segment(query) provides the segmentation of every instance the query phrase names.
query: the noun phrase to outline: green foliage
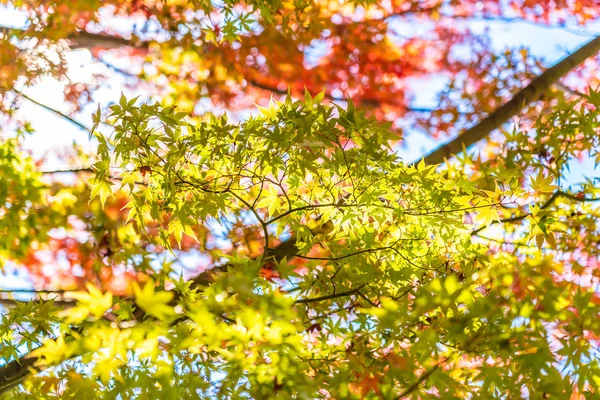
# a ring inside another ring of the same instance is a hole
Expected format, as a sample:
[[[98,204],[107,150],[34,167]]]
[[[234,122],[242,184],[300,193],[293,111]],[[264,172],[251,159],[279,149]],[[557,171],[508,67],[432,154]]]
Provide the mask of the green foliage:
[[[25,382],[19,393],[42,398],[74,397],[199,398],[399,398],[423,395],[421,385],[445,398],[516,398],[525,390],[532,399],[569,394],[572,384],[597,390],[598,361],[583,335],[600,332],[596,294],[572,282],[556,279],[557,263],[549,250],[563,246],[561,239],[569,229],[563,218],[565,201],[585,200],[558,188],[555,177],[539,170],[526,181],[523,167],[482,165],[487,185],[455,169],[437,171],[436,166],[408,165],[391,152],[389,128],[366,117],[350,102],[347,108],[325,106],[322,97],[306,95],[304,101],[273,102],[240,124],[212,115],[195,122],[174,107],[141,104],[123,97],[108,116],[113,132],[92,132],[99,143],[90,195],[105,204],[126,191],[131,246],[123,246],[121,260],[145,256],[135,245],[143,239],[177,252],[188,236],[201,245],[200,226],[227,225],[232,217],[241,218],[245,232],[258,244],[258,252],[212,249],[217,266],[210,282],[197,279],[187,281],[171,273],[168,264],[145,270],[145,282],[132,284],[130,295],[116,296],[89,285],[87,293],[76,293],[77,306],[56,313],[49,303],[14,308],[5,324],[3,355],[8,362],[19,355],[13,336],[35,331],[35,337],[20,342],[32,348],[37,367],[52,371]],[[528,251],[495,253],[489,241],[474,239],[480,231],[522,220],[522,245]],[[552,325],[569,334],[553,340]],[[578,117],[590,120],[596,114],[584,113]],[[525,205],[522,199],[540,199]],[[564,374],[565,366],[577,372]],[[98,127],[101,112],[94,117]]]
[[[514,23],[517,18],[552,29],[577,29],[600,16],[590,0],[512,2],[507,9],[494,0],[429,1],[247,0],[10,1],[26,19],[22,29],[0,26],[0,113],[18,134],[0,140],[0,271],[27,271],[37,292],[0,291],[4,312],[0,332],[0,398],[145,399],[201,398],[304,399],[538,399],[597,398],[600,392],[599,179],[566,184],[574,159],[588,157],[600,164],[600,92],[582,81],[594,82],[599,38],[591,41],[548,70],[524,48],[498,51],[492,39],[464,27],[465,20],[482,18]],[[74,170],[40,172],[46,158],[35,159],[24,152],[21,140],[33,130],[18,110],[23,101],[52,112],[84,130],[98,149],[93,157],[80,149],[58,156]],[[91,128],[27,95],[29,86],[48,76],[65,82],[65,100],[78,111],[117,75],[124,75],[158,103],[125,96],[93,115]],[[405,162],[395,152],[404,126],[429,132],[435,137],[465,133],[433,153],[438,160],[462,150],[442,166]],[[443,76],[449,81],[433,111],[412,106],[422,81]],[[68,74],[67,55],[77,47],[91,51],[90,74]],[[209,104],[233,117],[204,112]],[[250,117],[245,117],[251,103],[261,104]]]
[[[510,326],[511,314],[496,315],[497,298],[481,296],[480,289],[486,248],[474,242],[464,224],[465,213],[476,212],[484,225],[498,221],[497,210],[519,189],[489,191],[479,190],[462,176],[456,179],[443,178],[432,165],[407,166],[390,151],[388,129],[366,118],[350,104],[348,109],[326,107],[308,95],[304,102],[290,101],[272,105],[240,124],[233,125],[224,117],[209,117],[197,123],[186,123],[185,114],[157,105],[137,105],[123,98],[112,109],[114,132],[108,137],[96,132],[99,143],[99,157],[92,195],[107,196],[111,181],[118,175],[131,192],[130,215],[141,232],[147,234],[143,222],[149,219],[163,224],[163,245],[170,246],[169,232],[180,243],[182,233],[191,234],[193,226],[233,215],[245,215],[262,235],[265,256],[256,260],[231,255],[228,273],[202,292],[197,288],[156,293],[151,280],[141,289],[134,287],[135,301],[146,317],[143,322],[128,330],[120,329],[107,336],[126,335],[131,341],[126,349],[101,341],[97,349],[109,350],[111,362],[94,368],[104,385],[127,378],[128,374],[140,374],[149,360],[148,373],[172,383],[199,367],[221,396],[249,395],[254,398],[269,396],[315,398],[321,389],[338,398],[362,394],[392,397],[398,385],[409,386],[414,377],[406,373],[406,366],[429,368],[443,362],[454,362],[461,348],[475,347],[491,320]],[[286,231],[297,232],[297,253],[279,254],[276,268],[285,290],[256,275],[267,254],[277,254],[277,236]],[[460,385],[440,370],[432,376],[432,385],[442,384],[458,389]],[[306,271],[299,271],[288,261],[298,256],[304,260]],[[121,389],[120,395],[145,387],[129,381]],[[403,367],[381,374],[390,357]],[[142,363],[128,373],[122,365],[133,358]],[[72,341],[64,355],[82,351],[78,342]],[[55,354],[64,343],[53,342],[48,348]],[[316,221],[327,230],[305,229]],[[97,323],[89,327],[90,332],[101,332]],[[398,347],[404,340],[411,346]],[[484,341],[500,340],[494,336]]]
[[[31,244],[31,239],[37,235],[36,229],[38,225],[35,217],[31,212],[32,207],[45,204],[43,185],[39,182],[39,176],[35,171],[31,159],[18,150],[18,139],[8,139],[0,141],[0,173],[3,178],[0,182],[0,235],[2,239],[0,243],[0,263],[4,263],[7,258],[22,255]]]

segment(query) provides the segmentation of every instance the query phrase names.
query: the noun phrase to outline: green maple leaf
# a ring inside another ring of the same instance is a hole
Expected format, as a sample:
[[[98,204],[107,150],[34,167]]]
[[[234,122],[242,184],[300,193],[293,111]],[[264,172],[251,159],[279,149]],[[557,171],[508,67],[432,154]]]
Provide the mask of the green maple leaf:
[[[486,226],[490,226],[493,223],[500,220],[497,209],[492,206],[483,208],[478,212],[476,220]]]
[[[552,184],[554,178],[550,175],[545,178],[541,170],[540,170],[537,176],[531,179],[531,185],[533,189],[539,192],[546,193],[555,191],[558,187]]]
[[[133,283],[133,287],[136,304],[148,314],[162,320],[167,320],[175,315],[173,307],[169,305],[174,295],[172,292],[162,291],[155,291],[155,287],[153,281],[149,280],[145,285],[142,290],[136,282]]]

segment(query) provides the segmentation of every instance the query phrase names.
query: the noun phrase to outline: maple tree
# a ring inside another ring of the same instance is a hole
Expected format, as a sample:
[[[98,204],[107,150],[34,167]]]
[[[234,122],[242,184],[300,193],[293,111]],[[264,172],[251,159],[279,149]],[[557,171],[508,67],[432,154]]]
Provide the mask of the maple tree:
[[[433,398],[595,398],[600,392],[598,258],[600,188],[594,178],[578,183],[566,182],[566,173],[576,158],[590,157],[600,164],[598,61],[600,37],[590,36],[589,42],[551,67],[521,48],[495,52],[488,36],[472,33],[466,20],[518,21],[571,30],[600,19],[598,1],[273,1],[49,1],[28,0],[9,3],[27,17],[25,26],[4,26],[0,31],[0,111],[6,127],[0,142],[0,255],[5,269],[26,270],[35,287],[25,302],[9,290],[2,293],[0,395],[13,398]],[[65,169],[51,170],[25,150],[24,140],[38,134],[17,110],[27,100],[78,126],[98,148],[92,155],[77,146],[61,154]],[[64,113],[27,95],[27,88],[50,76],[66,83],[64,97],[74,113]],[[449,82],[434,110],[412,107],[412,81],[443,75]],[[396,150],[413,130],[422,130],[443,143],[417,163],[400,159]],[[94,112],[90,128],[77,118],[118,75],[141,97],[124,95]],[[83,48],[106,70],[89,81],[72,81],[66,59],[72,50]],[[420,26],[407,37],[402,26]]]

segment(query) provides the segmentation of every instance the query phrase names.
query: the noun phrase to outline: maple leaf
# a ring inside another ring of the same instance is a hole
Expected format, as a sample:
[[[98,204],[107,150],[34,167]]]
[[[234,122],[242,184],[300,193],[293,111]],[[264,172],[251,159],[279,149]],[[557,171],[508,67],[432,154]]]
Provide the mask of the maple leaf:
[[[70,295],[81,304],[73,310],[82,309],[86,310],[95,317],[98,318],[105,314],[107,310],[112,307],[113,300],[112,293],[108,292],[104,294],[91,283],[87,283],[86,286],[89,292],[75,292]]]
[[[554,179],[550,174],[545,178],[541,170],[540,170],[535,178],[531,178],[531,184],[533,189],[539,192],[544,193],[554,192],[557,188],[557,186],[552,184]]]
[[[133,288],[136,304],[149,315],[153,316],[161,320],[167,320],[174,316],[175,314],[173,307],[169,305],[174,296],[173,292],[159,291],[155,291],[155,286],[153,280],[148,280],[142,290],[136,282],[133,283]]]
[[[489,226],[495,222],[499,221],[500,219],[496,206],[490,206],[479,209],[477,213],[476,221],[481,223],[484,226]]]

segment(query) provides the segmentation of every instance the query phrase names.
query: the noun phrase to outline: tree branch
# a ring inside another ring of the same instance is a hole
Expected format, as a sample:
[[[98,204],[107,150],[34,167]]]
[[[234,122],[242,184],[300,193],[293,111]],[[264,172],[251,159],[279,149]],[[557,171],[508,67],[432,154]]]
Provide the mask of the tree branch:
[[[427,381],[431,375],[439,369],[441,362],[440,362],[428,370],[424,373],[411,385],[404,390],[401,394],[396,397],[396,400],[400,400],[405,397],[417,390],[421,384]]]
[[[54,300],[54,304],[63,307],[67,309],[75,305],[75,300],[68,300],[46,299],[34,299],[20,300],[8,298],[0,298],[0,305],[7,306],[7,307],[12,306],[23,303],[35,302],[37,301],[46,300],[44,301]]]
[[[528,104],[539,99],[542,94],[555,82],[571,71],[587,59],[600,51],[600,36],[598,36],[556,64],[534,79],[510,100],[476,125],[469,129],[447,144],[443,145],[424,157],[425,162],[429,164],[440,164],[446,159],[479,141],[485,138],[493,131],[498,128],[509,119],[517,114]]]
[[[131,47],[141,49],[148,49],[148,42],[138,41],[127,39],[120,36],[95,33],[90,33],[86,31],[72,32],[64,38],[70,41],[70,49],[77,49],[84,48],[86,49],[95,48],[114,49],[124,47]],[[9,35],[12,33],[19,33],[26,37],[30,36],[34,37],[37,32],[31,32],[26,29],[8,26],[4,25],[0,25],[0,34]]]
[[[578,197],[569,193],[559,190],[554,192],[550,198],[541,206],[540,205],[540,210],[543,210],[551,206],[558,198],[562,197],[578,202],[595,202],[600,201],[600,198]],[[517,222],[526,219],[530,214],[525,212],[524,214],[492,222],[490,226],[499,223],[508,223]],[[474,235],[488,228],[488,226],[483,226],[470,233]]]
[[[73,169],[63,169],[57,170],[41,171],[41,174],[46,175],[56,174],[69,173],[76,173],[87,172],[92,173],[95,171],[91,168],[75,168]],[[116,178],[111,178],[114,179]]]
[[[117,36],[102,34],[95,34],[83,31],[71,35],[67,38],[71,43],[69,48],[74,49],[86,48],[85,49],[95,48],[114,49],[124,47],[130,47],[140,49],[148,49],[148,43],[137,39],[137,41]]]
[[[286,253],[282,251],[277,249],[272,249],[270,248],[266,251],[287,255],[293,258],[297,258],[309,260],[334,261],[338,261],[358,255],[366,253],[371,253],[379,251],[388,250],[393,250],[393,246],[385,246],[387,247],[382,247],[371,249],[366,249],[351,253],[342,256],[334,257],[315,257],[305,256],[298,254],[294,254]],[[290,242],[289,241],[283,242],[285,243]]]
[[[116,66],[110,63],[101,57],[93,56],[92,58],[94,59],[101,64],[115,72],[125,77],[131,78],[135,78],[139,79],[140,75],[127,71]]]
[[[69,296],[69,293],[73,293],[76,291],[56,290],[19,289],[0,289],[0,305],[10,306],[30,302],[53,301],[55,305],[61,306],[67,308],[72,306],[76,303],[75,299]],[[32,297],[24,300],[13,298],[15,294],[27,294],[32,295]]]
[[[11,361],[0,368],[0,394],[4,393],[16,386],[17,386],[30,374],[30,370],[37,361],[37,357],[28,357],[25,355],[16,360]]]
[[[306,304],[310,303],[323,301],[337,298],[344,297],[359,293],[359,291],[366,285],[364,284],[349,291],[318,297],[314,298],[300,299],[293,302],[296,304]]]
[[[79,128],[91,134],[92,134],[91,129],[87,127],[78,121],[67,115],[57,110],[38,101],[30,97],[22,92],[18,90],[13,88],[14,91],[19,95],[31,102],[65,119]]]

